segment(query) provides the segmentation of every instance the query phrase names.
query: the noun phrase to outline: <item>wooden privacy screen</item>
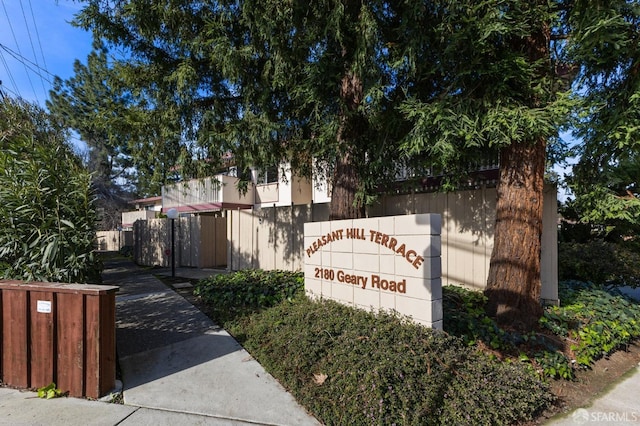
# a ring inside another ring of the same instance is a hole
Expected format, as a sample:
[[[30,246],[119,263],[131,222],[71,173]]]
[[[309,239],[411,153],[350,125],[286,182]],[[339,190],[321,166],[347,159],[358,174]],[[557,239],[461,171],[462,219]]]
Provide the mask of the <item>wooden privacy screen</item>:
[[[97,398],[106,394],[115,387],[115,293],[119,287],[94,285],[25,282],[12,280],[0,280],[0,319],[1,323],[0,356],[0,378],[4,384],[21,388],[39,388],[55,382],[57,387],[71,396]]]

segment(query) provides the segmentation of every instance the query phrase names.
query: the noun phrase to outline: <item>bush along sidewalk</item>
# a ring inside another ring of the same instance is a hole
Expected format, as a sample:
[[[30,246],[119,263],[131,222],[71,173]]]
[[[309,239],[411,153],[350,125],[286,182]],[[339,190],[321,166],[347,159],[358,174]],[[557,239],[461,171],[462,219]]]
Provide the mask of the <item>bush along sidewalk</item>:
[[[212,316],[239,340],[241,344],[311,412],[324,424],[491,424],[504,425],[530,420],[552,403],[553,396],[543,378],[535,374],[531,364],[507,361],[478,350],[472,340],[425,328],[397,315],[383,312],[369,312],[344,306],[333,301],[311,301],[302,294],[302,275],[271,271],[249,271],[216,277],[199,282],[196,291]],[[496,329],[499,335],[494,344],[499,346],[513,337]],[[472,302],[468,309],[475,310],[477,306]]]

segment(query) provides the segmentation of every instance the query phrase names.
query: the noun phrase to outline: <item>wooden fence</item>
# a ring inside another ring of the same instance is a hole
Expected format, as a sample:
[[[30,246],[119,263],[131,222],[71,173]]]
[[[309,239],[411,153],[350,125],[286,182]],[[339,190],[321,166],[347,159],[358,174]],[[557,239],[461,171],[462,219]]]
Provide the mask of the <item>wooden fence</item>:
[[[387,216],[426,213],[442,214],[442,285],[455,284],[474,289],[484,289],[488,275],[490,259],[493,245],[496,199],[496,188],[477,189],[443,193],[402,194],[382,197],[377,204],[368,209],[368,217]],[[303,226],[305,222],[326,221],[329,213],[326,204],[265,208],[258,210],[236,210],[228,212],[228,237],[230,246],[229,267],[233,270],[252,268],[299,270],[304,269]],[[548,185],[545,190],[543,225],[541,271],[542,285],[542,298],[551,301],[557,301],[557,211],[556,188]]]
[[[181,217],[175,221],[175,233],[174,237],[176,266],[206,268],[227,266],[227,234],[225,217],[199,216]],[[135,222],[133,231],[134,251],[134,260],[138,265],[170,267],[172,245],[171,236],[171,220],[164,218]]]

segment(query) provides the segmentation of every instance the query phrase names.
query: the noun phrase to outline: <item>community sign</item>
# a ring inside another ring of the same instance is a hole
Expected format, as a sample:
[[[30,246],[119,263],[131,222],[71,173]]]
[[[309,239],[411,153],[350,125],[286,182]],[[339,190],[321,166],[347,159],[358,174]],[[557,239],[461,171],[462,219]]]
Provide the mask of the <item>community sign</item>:
[[[304,227],[305,291],[311,297],[330,299],[356,307],[393,310],[429,327],[442,329],[441,246],[441,216],[436,214],[418,214],[412,215],[306,223]]]

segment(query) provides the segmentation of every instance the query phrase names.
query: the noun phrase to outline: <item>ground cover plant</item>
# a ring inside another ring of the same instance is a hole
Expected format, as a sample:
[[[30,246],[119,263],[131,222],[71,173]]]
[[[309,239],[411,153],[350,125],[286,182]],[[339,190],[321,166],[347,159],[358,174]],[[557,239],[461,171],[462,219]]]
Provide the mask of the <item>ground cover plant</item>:
[[[626,297],[615,288],[609,288],[603,285],[574,281],[566,281],[559,284],[559,295],[563,303],[561,307],[548,307],[540,323],[547,329],[564,338],[569,344],[569,351],[578,366],[588,367],[601,357],[606,356],[616,350],[624,347],[640,337],[640,304]]]
[[[538,329],[526,334],[501,329],[485,314],[484,307],[486,300],[481,293],[447,285],[443,292],[445,319],[445,331],[459,336],[469,345],[480,345],[491,350],[503,357],[517,359],[522,362],[530,363],[540,375],[553,378],[572,379],[579,368],[589,368],[597,360],[627,345],[640,337],[640,305],[623,295],[615,288],[579,281],[561,281],[559,285],[559,297],[563,305],[546,307]]]
[[[501,361],[469,345],[469,340],[420,326],[394,314],[353,309],[331,301],[312,301],[302,294],[302,275],[278,272],[247,271],[226,276],[221,275],[199,282],[195,292],[206,305],[210,315],[234,335],[246,349],[310,411],[324,424],[467,424],[472,420],[477,424],[511,424],[530,419],[550,405],[553,399],[548,386],[527,363]]]
[[[195,292],[211,316],[233,334],[253,356],[324,424],[465,424],[472,420],[477,424],[511,424],[529,420],[554,403],[549,380],[573,380],[578,371],[590,368],[598,359],[626,346],[640,337],[640,305],[608,286],[577,281],[562,281],[559,286],[559,296],[563,306],[546,308],[538,328],[525,334],[499,327],[485,312],[486,299],[482,293],[455,286],[444,286],[443,293],[445,320],[443,333],[424,328],[394,314],[353,309],[331,301],[312,301],[303,296],[303,274],[278,271],[244,271],[200,281]]]
[[[222,274],[200,281],[194,291],[195,296],[199,297],[208,304],[211,312],[215,315],[215,319],[221,324],[257,310],[273,306],[284,300],[290,300],[302,291],[304,284],[303,274],[286,271],[243,270],[230,274]]]

